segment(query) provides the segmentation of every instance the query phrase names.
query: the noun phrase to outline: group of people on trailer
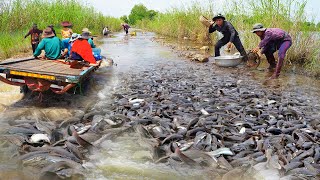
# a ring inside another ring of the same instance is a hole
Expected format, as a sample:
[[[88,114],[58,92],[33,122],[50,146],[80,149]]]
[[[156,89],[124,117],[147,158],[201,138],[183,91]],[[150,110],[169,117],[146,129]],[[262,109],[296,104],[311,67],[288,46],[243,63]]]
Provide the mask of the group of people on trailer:
[[[100,55],[100,49],[96,48],[92,38],[91,33],[88,28],[83,28],[81,34],[74,33],[71,28],[72,24],[68,21],[63,21],[61,24],[63,28],[61,30],[61,39],[57,37],[57,35],[52,24],[43,30],[38,29],[37,24],[33,24],[32,28],[25,36],[25,38],[30,35],[31,39],[32,48],[34,57],[38,58],[38,57],[43,49],[45,52],[45,56],[41,58],[50,60],[65,59],[69,59],[73,60],[84,61],[94,66],[99,64],[96,62],[102,59]]]
[[[292,40],[289,34],[283,30],[278,28],[266,28],[260,23],[258,23],[253,26],[253,28],[251,32],[256,34],[261,40],[258,46],[252,50],[253,53],[257,53],[261,58],[261,54],[265,54],[266,57],[269,64],[268,70],[275,73],[269,79],[274,79],[279,77],[281,69],[283,65],[285,56],[287,51],[292,45]],[[247,58],[247,54],[242,44],[238,33],[232,24],[228,21],[226,19],[222,14],[218,14],[213,17],[213,22],[209,27],[209,33],[216,31],[218,31],[222,33],[224,37],[217,42],[215,46],[215,57],[220,56],[220,48],[226,44],[229,49],[233,44],[243,57],[246,62]],[[279,50],[278,55],[278,59],[277,64],[274,55],[275,51]]]

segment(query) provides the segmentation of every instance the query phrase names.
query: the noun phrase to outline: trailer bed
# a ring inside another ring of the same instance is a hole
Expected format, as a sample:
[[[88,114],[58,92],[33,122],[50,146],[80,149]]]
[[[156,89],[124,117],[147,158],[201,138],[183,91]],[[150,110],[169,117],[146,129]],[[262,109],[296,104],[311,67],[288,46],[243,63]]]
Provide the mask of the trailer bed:
[[[70,65],[51,60],[41,60],[33,58],[26,58],[24,59],[11,59],[5,60],[0,62],[0,72],[2,76],[6,75],[5,79],[6,78],[14,76],[27,77],[31,77],[50,80],[53,81],[58,81],[70,83],[77,83],[90,72],[97,68],[93,66],[85,67],[80,69],[76,69],[70,68]]]

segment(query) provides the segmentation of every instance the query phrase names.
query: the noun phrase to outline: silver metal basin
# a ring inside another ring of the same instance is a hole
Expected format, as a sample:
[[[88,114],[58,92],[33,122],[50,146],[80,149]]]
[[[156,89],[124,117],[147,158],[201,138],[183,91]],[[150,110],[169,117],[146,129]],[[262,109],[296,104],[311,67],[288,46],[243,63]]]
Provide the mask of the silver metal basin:
[[[221,56],[215,57],[215,63],[217,66],[226,67],[234,67],[240,64],[242,60],[243,56],[235,55],[227,55],[225,56]]]

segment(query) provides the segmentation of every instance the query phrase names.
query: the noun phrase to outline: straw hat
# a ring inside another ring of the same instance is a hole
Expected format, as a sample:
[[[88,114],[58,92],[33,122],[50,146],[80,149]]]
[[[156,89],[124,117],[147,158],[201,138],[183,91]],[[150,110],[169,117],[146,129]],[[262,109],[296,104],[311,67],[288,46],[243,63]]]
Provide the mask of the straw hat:
[[[47,27],[49,28],[44,29],[43,34],[43,38],[51,37],[55,36],[52,30],[52,28]]]
[[[90,35],[91,33],[88,28],[84,28],[83,27],[82,32],[88,32]]]
[[[266,27],[265,29],[261,23],[258,23],[254,25],[252,31],[250,32],[254,33],[258,31],[265,31],[266,29]]]
[[[71,22],[67,21],[63,21],[62,23],[61,21],[61,25],[64,27],[67,27],[72,26]]]

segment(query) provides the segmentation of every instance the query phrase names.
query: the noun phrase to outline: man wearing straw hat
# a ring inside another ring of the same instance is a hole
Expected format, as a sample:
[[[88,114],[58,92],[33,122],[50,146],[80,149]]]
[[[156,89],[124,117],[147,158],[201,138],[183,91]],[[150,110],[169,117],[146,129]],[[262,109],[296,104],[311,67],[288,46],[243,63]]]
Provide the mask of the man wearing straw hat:
[[[59,58],[61,56],[61,52],[63,48],[63,46],[62,42],[59,38],[55,36],[51,28],[47,27],[43,32],[42,38],[43,36],[43,38],[36,49],[34,53],[35,58],[36,57],[40,55],[42,50],[46,51],[45,52],[45,58],[50,60],[54,60]]]
[[[232,45],[233,44],[234,44],[236,48],[240,53],[242,55],[244,60],[247,61],[247,54],[240,40],[238,33],[235,29],[233,25],[229,22],[225,20],[225,18],[222,14],[218,14],[213,17],[214,24],[211,24],[209,27],[209,33],[212,33],[216,31],[222,32],[221,33],[225,36],[217,42],[215,46],[215,57],[220,56],[220,48],[225,45],[227,45],[227,48],[230,49]]]
[[[264,53],[266,57],[269,64],[268,70],[272,71],[275,67],[276,68],[273,74],[270,78],[270,79],[274,79],[279,77],[281,69],[283,65],[285,56],[287,51],[291,46],[292,45],[292,41],[291,37],[288,33],[281,29],[277,28],[264,28],[262,24],[258,23],[253,26],[252,32],[259,36],[261,40],[257,48],[253,49],[252,51],[259,54],[259,56]],[[277,51],[278,50],[279,50],[278,55],[278,61],[277,64],[274,56],[273,53]]]

